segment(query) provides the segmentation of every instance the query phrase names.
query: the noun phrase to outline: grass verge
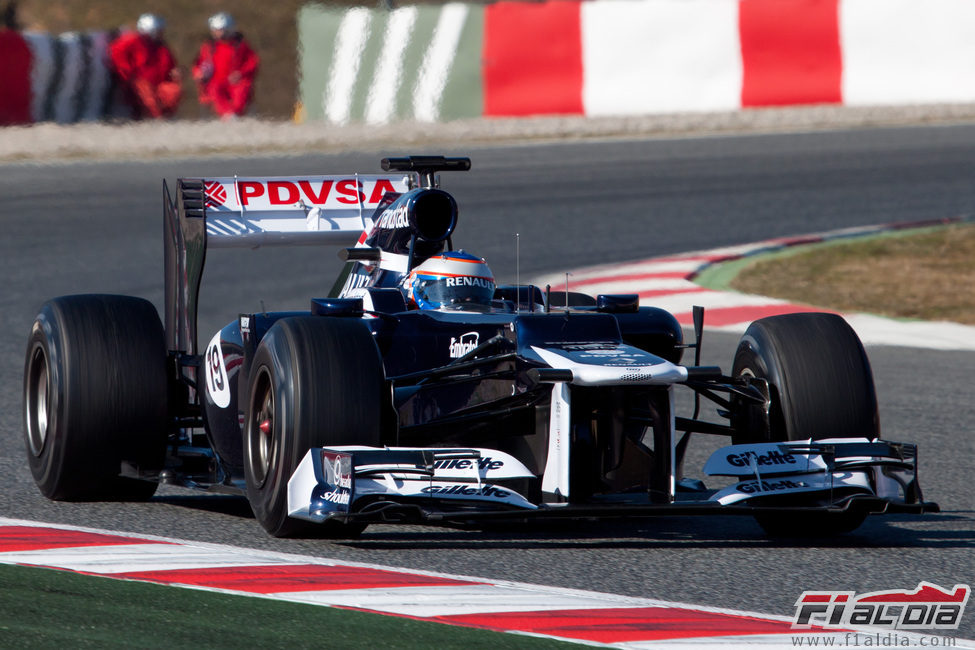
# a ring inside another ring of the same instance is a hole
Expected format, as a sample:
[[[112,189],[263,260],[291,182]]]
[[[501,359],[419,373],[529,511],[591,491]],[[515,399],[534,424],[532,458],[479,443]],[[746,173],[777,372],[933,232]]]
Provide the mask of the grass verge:
[[[975,224],[961,224],[952,226],[893,232],[864,239],[843,240],[793,248],[772,255],[732,262],[731,271],[738,270],[727,286],[737,291],[774,297],[843,312],[865,312],[896,318],[936,321],[942,320],[975,325],[975,302],[972,289],[975,284]]]
[[[334,608],[113,579],[31,567],[0,565],[0,648],[200,648],[237,650],[242,647],[261,648],[413,648],[518,649],[575,648],[576,644]]]

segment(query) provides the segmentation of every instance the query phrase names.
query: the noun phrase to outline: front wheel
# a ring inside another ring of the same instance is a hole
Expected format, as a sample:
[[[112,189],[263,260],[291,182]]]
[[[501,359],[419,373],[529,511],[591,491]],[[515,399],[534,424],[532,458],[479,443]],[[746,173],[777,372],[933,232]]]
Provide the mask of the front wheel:
[[[879,437],[879,422],[876,395],[871,368],[865,351],[855,332],[841,316],[827,313],[797,313],[759,319],[748,327],[737,348],[732,368],[732,375],[768,381],[770,397],[767,413],[749,412],[762,407],[736,401],[732,416],[735,443],[780,441],[829,438]]]
[[[256,518],[271,535],[282,537],[319,533],[335,537],[356,536],[365,526],[333,522],[315,524],[288,517],[288,482],[306,452],[313,447],[344,445],[380,446],[385,378],[379,351],[369,331],[360,321],[326,317],[302,316],[280,320],[272,326],[257,349],[251,368],[244,434],[244,459],[247,496]]]
[[[858,336],[842,317],[827,313],[796,313],[756,320],[748,327],[737,348],[732,368],[733,376],[767,381],[769,396],[767,408],[740,400],[733,401],[732,426],[735,431],[733,443],[773,442],[830,438],[879,438],[879,422],[876,393],[869,361]],[[756,520],[770,536],[820,536],[849,532],[857,528],[867,516],[859,510],[841,513],[808,513],[800,516],[766,513],[756,514]]]

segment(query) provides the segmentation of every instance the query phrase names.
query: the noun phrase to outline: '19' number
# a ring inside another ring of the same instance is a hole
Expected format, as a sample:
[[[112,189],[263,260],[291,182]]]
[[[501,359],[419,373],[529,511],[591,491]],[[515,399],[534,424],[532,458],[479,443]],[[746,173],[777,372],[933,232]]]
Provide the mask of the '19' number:
[[[224,389],[224,380],[221,372],[220,355],[217,343],[209,347],[206,357],[206,362],[208,365],[210,385],[211,392],[215,393],[220,392]]]

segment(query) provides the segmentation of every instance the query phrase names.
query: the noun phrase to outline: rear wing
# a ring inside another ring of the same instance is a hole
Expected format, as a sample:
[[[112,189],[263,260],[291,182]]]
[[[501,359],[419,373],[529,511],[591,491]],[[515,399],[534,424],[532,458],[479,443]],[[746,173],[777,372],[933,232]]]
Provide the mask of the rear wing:
[[[330,244],[351,246],[371,223],[372,214],[386,192],[406,192],[411,186],[411,175],[393,172],[385,175],[346,175],[256,178],[251,177],[177,178],[174,197],[164,180],[165,318],[167,347],[170,352],[197,355],[197,319],[199,290],[207,249],[211,247],[255,247],[266,245]]]
[[[207,239],[210,247],[252,246],[279,244],[354,243],[386,192],[405,192],[409,186],[409,176],[357,175],[280,178],[249,178],[243,177],[202,179]]]

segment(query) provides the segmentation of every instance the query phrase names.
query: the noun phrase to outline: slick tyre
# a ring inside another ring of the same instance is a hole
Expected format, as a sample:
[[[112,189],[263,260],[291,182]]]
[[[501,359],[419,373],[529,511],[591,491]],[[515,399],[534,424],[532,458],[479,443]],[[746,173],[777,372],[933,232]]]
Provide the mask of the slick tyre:
[[[739,343],[732,367],[732,376],[749,376],[768,381],[770,404],[766,415],[759,406],[736,403],[732,425],[737,432],[732,442],[770,442],[830,438],[879,437],[879,422],[876,395],[871,368],[862,344],[848,323],[838,315],[825,313],[797,313],[760,319],[749,326]],[[768,535],[775,537],[821,537],[849,532],[860,526],[867,516],[864,512],[852,510],[840,513],[808,512],[800,514],[788,513],[757,513],[755,519]]]
[[[872,438],[879,436],[877,401],[871,368],[862,344],[853,329],[839,315],[824,313],[796,313],[755,320],[747,329],[738,346],[732,368],[732,376],[748,376],[769,381],[770,403],[767,419],[756,411],[762,408],[736,401],[732,425],[736,430],[734,443],[787,441],[808,439],[861,437]]]
[[[332,537],[346,537],[358,535],[365,526],[330,522],[316,524],[288,517],[288,480],[309,448],[349,444],[372,446],[380,445],[385,377],[381,357],[371,334],[361,321],[325,317],[303,316],[283,319],[274,324],[260,343],[251,366],[244,432],[244,459],[247,496],[257,521],[274,537],[321,535]]]
[[[123,461],[143,470],[155,471],[162,468],[167,436],[167,401],[166,349],[162,326],[153,304],[139,298],[109,295],[77,295],[58,298],[45,303],[34,321],[28,341],[24,373],[24,433],[29,465],[35,481],[43,495],[55,500],[141,500],[153,496],[157,483],[119,476]]]

